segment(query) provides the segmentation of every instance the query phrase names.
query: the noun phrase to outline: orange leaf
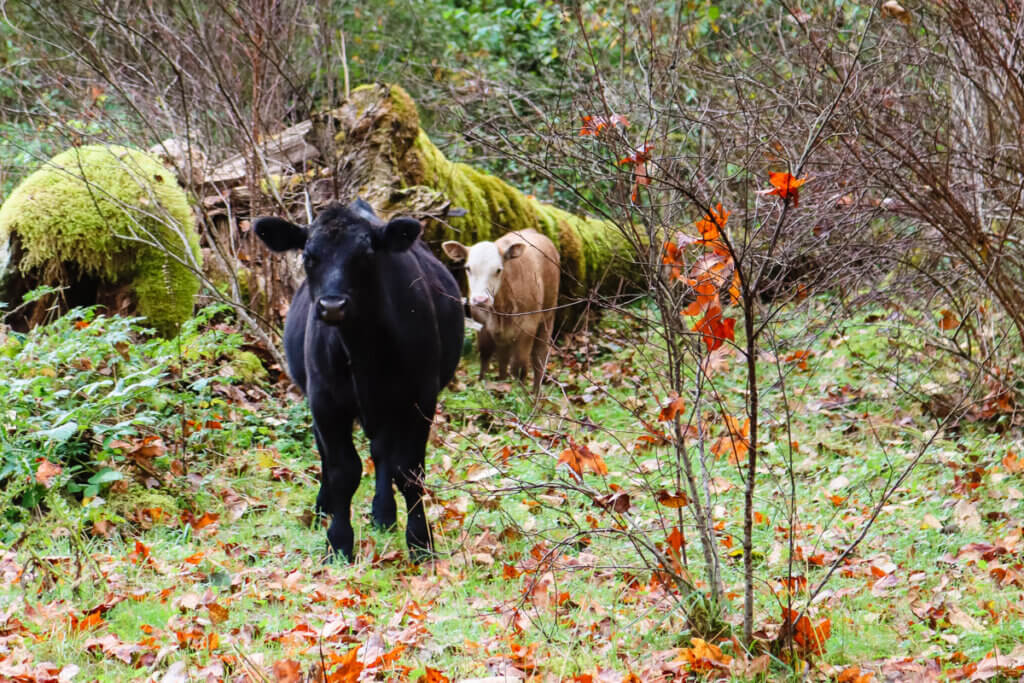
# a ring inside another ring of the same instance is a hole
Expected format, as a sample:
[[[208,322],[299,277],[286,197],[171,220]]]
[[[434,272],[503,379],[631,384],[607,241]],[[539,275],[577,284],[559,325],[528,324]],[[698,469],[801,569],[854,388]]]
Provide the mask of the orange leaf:
[[[688,504],[688,497],[684,492],[678,491],[674,494],[670,494],[666,490],[662,489],[656,495],[657,502],[662,505],[669,508],[679,508]]]
[[[834,494],[828,496],[828,500],[830,501],[833,506],[838,507],[847,500],[847,497]]]
[[[1014,451],[1010,450],[1002,459],[1001,462],[1008,473],[1015,474],[1024,472],[1024,459],[1017,456]]]
[[[730,464],[738,464],[749,451],[750,444],[749,439],[750,419],[746,419],[742,426],[737,419],[730,415],[724,415],[727,434],[716,440],[711,447],[711,452],[719,457],[727,454]]]
[[[733,305],[739,305],[741,298],[741,283],[739,270],[734,270],[733,275],[732,282],[729,289],[730,299],[730,303]]]
[[[394,649],[381,655],[372,662],[369,666],[371,668],[375,668],[379,667],[383,668],[387,668],[393,665],[405,650],[406,646],[403,644],[398,644]]]
[[[299,663],[293,660],[279,660],[273,664],[272,669],[276,683],[302,683],[303,678]]]
[[[729,665],[732,660],[731,656],[724,654],[720,648],[699,638],[691,638],[692,647],[681,649],[676,661],[683,661],[687,663],[691,671],[698,672],[707,672],[717,669],[728,669]]]
[[[798,616],[798,612],[783,607],[782,611],[785,622],[783,626],[790,629],[794,643],[802,656],[815,656],[823,654],[826,642],[831,635],[831,623],[829,619],[822,620],[817,626],[813,626],[809,618],[805,615],[799,616],[794,623],[794,619]]]
[[[430,667],[426,667],[425,674],[418,679],[417,683],[450,683],[450,679],[438,670],[434,669]]]
[[[696,285],[694,289],[697,295],[696,299],[683,309],[682,315],[694,316],[699,315],[705,311],[717,307],[718,299],[718,293],[717,288],[713,282],[706,278],[704,281]]]
[[[74,323],[74,329],[79,330],[87,328],[91,324],[87,321],[83,320],[79,320]]]
[[[570,448],[564,450],[560,456],[557,464],[565,464],[581,479],[584,472],[589,471],[601,475],[608,474],[608,469],[602,458],[583,445],[570,441]]]
[[[205,551],[199,551],[188,557],[183,561],[189,564],[196,565],[200,563],[205,554]]]
[[[859,667],[854,666],[846,669],[841,672],[836,679],[837,683],[870,683],[875,672],[869,671],[862,673]]]
[[[53,483],[53,479],[62,472],[62,467],[43,458],[40,462],[35,475],[36,482],[47,488],[51,487]]]
[[[95,610],[82,619],[76,622],[75,619],[72,619],[72,626],[74,630],[80,631],[84,631],[93,629],[103,625],[105,621],[102,617],[100,610]]]
[[[625,116],[619,115],[613,115],[610,117],[585,115],[581,117],[583,125],[579,134],[581,136],[596,136],[610,126],[620,126],[624,128],[629,126],[628,120]]]
[[[675,420],[676,416],[685,410],[685,401],[680,397],[675,397],[673,400],[663,406],[659,415],[659,421],[671,421]]]
[[[133,563],[137,564],[138,562],[149,559],[150,552],[150,548],[146,546],[136,539],[135,542],[135,550],[130,554],[128,559]]]
[[[770,190],[762,191],[763,194],[772,195],[776,195],[783,199],[792,198],[794,208],[798,207],[799,196],[798,189],[809,179],[806,177],[798,179],[787,172],[771,172],[769,180],[774,189]]]
[[[674,550],[677,555],[681,552],[681,548],[685,545],[686,541],[684,536],[678,527],[673,527],[673,528],[666,540],[669,546]]]
[[[944,331],[955,329],[961,324],[950,310],[944,309],[941,312],[941,319],[938,324],[939,328]]]
[[[796,350],[782,357],[784,362],[791,362],[796,361],[800,369],[804,370],[808,369],[807,359],[814,355],[812,351],[808,350]]]
[[[722,203],[718,203],[716,208],[713,208],[699,220],[695,224],[702,237],[705,242],[710,243],[719,239],[720,235],[720,230],[724,228],[731,212],[723,211]]]
[[[645,144],[642,148],[638,148],[631,154],[619,160],[618,165],[629,165],[638,166],[644,164],[651,159],[650,151],[654,148],[649,144]]]
[[[364,666],[358,659],[358,654],[360,646],[356,645],[338,660],[338,666],[330,674],[327,680],[331,683],[357,683]]]
[[[693,330],[701,334],[709,352],[713,351],[721,347],[725,340],[734,340],[735,319],[729,318],[722,319],[722,309],[716,306],[711,308],[704,317],[694,325]]]
[[[192,524],[193,529],[198,531],[216,522],[219,518],[219,514],[206,512],[199,519],[194,521]]]

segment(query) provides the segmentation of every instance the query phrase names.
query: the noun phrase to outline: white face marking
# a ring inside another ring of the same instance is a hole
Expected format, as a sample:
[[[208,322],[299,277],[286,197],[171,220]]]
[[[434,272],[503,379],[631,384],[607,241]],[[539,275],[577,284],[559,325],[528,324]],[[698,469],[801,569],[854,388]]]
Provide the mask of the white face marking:
[[[495,296],[501,284],[502,277],[503,259],[496,245],[492,242],[481,242],[471,246],[466,263],[466,269],[469,286],[469,301],[471,305],[486,308],[493,306]]]

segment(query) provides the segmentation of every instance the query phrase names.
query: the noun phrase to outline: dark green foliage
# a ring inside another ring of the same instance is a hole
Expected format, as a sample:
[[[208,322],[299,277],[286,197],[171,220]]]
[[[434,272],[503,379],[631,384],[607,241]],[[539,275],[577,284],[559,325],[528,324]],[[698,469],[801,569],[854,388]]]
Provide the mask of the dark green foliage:
[[[148,339],[139,319],[97,316],[93,309],[75,309],[62,318],[24,334],[10,332],[0,339],[0,392],[4,429],[0,431],[0,495],[8,524],[0,541],[9,542],[19,535],[26,511],[42,503],[48,492],[35,476],[44,459],[64,469],[49,484],[79,498],[94,498],[125,476],[126,448],[115,442],[138,442],[158,435],[167,449],[152,460],[156,472],[167,471],[174,448],[193,450],[222,447],[229,408],[222,390],[250,370],[250,359],[240,349],[244,337],[224,322],[212,324],[226,315],[224,308],[206,308],[188,322],[176,340]],[[252,415],[243,415],[244,425],[235,434],[243,446],[257,445],[273,439],[273,432]]]

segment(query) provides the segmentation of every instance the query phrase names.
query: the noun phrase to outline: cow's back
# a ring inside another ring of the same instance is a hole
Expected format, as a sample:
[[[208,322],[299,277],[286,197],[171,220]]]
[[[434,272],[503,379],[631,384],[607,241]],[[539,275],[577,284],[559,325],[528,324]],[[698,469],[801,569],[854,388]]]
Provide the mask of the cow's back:
[[[422,273],[426,286],[420,290],[428,297],[435,316],[439,348],[439,381],[442,388],[454,377],[461,354],[464,334],[464,316],[459,287],[453,275],[430,251],[424,243],[420,242],[410,250]]]
[[[501,286],[495,297],[494,309],[497,313],[520,314],[536,312],[553,312],[557,303],[560,262],[558,251],[550,239],[536,231],[530,229],[506,234],[495,242],[502,253],[515,243],[524,243],[526,247],[520,257],[507,261],[503,269]]]

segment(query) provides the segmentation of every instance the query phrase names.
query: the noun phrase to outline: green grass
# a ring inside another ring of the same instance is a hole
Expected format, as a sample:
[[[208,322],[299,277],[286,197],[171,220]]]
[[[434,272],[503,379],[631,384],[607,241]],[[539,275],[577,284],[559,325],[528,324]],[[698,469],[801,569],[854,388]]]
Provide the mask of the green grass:
[[[0,614],[19,614],[23,627],[0,658],[81,666],[80,680],[140,678],[185,659],[193,669],[217,665],[235,676],[253,667],[267,675],[277,660],[294,659],[305,672],[320,662],[320,650],[341,656],[357,645],[398,652],[390,675],[417,675],[429,666],[452,678],[490,676],[505,663],[558,680],[605,670],[650,675],[694,637],[678,595],[658,582],[612,516],[584,493],[608,494],[614,484],[629,494],[631,532],[663,545],[677,514],[655,503],[653,491],[676,489],[673,454],[665,447],[635,448],[644,420],[655,424],[666,392],[651,382],[664,356],[638,324],[611,316],[595,335],[568,340],[552,363],[543,403],[532,407],[525,386],[477,381],[475,360],[467,358],[442,401],[443,420],[428,453],[427,476],[438,561],[417,568],[405,560],[404,534],[373,529],[369,517],[373,476],[366,472],[352,508],[358,548],[355,564],[323,564],[324,530],[310,516],[320,462],[310,442],[308,413],[282,386],[263,385],[261,399],[244,406],[210,389],[242,339],[194,336],[190,381],[166,381],[154,390],[166,404],[144,396],[131,430],[162,435],[169,451],[154,462],[163,479],[151,495],[119,482],[102,486],[102,503],[83,510],[80,491],[63,490],[68,509],[53,508],[54,490],[37,492],[39,504],[12,514],[18,534],[9,535],[0,570],[17,580],[0,589]],[[812,621],[831,620],[831,636],[815,665],[872,667],[889,657],[936,658],[948,668],[1024,642],[1018,585],[998,586],[991,570],[1020,561],[1020,547],[986,561],[956,556],[969,543],[999,543],[1021,527],[1021,475],[1006,472],[999,462],[1008,449],[1020,450],[1019,433],[993,435],[986,424],[968,423],[938,439],[810,609]],[[755,508],[765,518],[754,525],[757,627],[769,635],[778,629],[786,598],[780,581],[788,572],[787,510],[789,438],[799,444],[792,454],[797,491],[796,539],[802,553],[792,569],[813,587],[823,578],[828,564],[860,532],[889,475],[907,465],[933,422],[909,395],[895,391],[877,366],[896,367],[915,346],[894,347],[869,315],[834,336],[812,318],[794,318],[778,328],[789,350],[811,349],[807,370],[785,363],[792,435],[788,434],[772,356],[758,359],[766,400]],[[742,478],[736,467],[713,457],[708,464],[720,485],[712,495],[729,623],[738,626],[742,603]],[[572,439],[603,455],[609,474],[584,473],[582,485],[557,461]],[[739,415],[744,389],[743,363],[735,356],[715,380],[726,410]],[[87,641],[110,634],[139,647],[129,667],[114,656],[85,652]],[[70,629],[67,620],[119,597],[98,628],[84,633]],[[690,577],[699,583],[705,577],[695,530],[684,517]],[[180,418],[203,420],[222,414],[222,429],[204,429],[183,439]],[[915,384],[951,368],[908,366],[900,369]],[[175,502],[157,523],[140,523],[139,508]],[[145,480],[129,459],[105,460],[128,480]],[[216,523],[196,530],[182,518],[218,515]],[[95,535],[95,523],[107,516],[113,524],[109,538]],[[6,457],[27,442],[8,432]],[[301,631],[334,628],[321,643]],[[137,542],[149,549],[151,562],[132,556]],[[721,434],[720,416],[708,420],[712,441]],[[74,341],[73,333],[59,324],[49,334]],[[119,424],[129,417],[96,415],[95,419]],[[796,591],[793,605],[805,605],[807,593]],[[38,405],[55,405],[52,395],[42,395]],[[786,671],[776,659],[772,677]]]

